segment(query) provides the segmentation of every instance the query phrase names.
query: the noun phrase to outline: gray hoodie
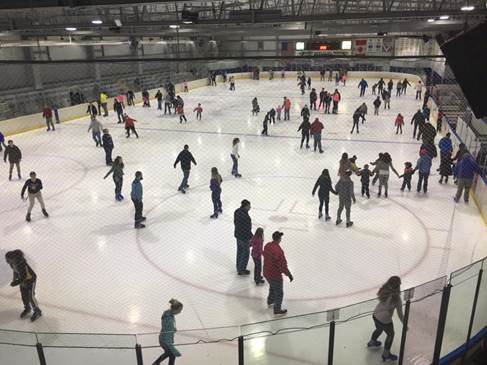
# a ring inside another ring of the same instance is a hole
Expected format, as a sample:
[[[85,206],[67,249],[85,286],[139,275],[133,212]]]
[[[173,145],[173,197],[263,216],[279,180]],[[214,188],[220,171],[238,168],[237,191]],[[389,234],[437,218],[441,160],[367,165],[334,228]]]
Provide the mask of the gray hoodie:
[[[347,203],[348,202],[352,203],[350,201],[355,200],[354,189],[354,185],[352,180],[347,176],[340,178],[335,187],[335,191],[338,193],[339,201]]]

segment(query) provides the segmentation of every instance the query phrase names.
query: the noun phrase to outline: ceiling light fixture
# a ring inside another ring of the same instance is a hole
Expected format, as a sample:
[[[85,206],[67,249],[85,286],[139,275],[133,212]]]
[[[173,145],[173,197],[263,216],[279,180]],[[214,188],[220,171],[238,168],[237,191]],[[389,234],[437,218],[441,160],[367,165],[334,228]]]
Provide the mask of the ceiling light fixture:
[[[78,29],[75,27],[66,27],[65,30],[70,31],[75,31]]]
[[[186,20],[182,22],[184,23],[182,24],[188,24],[186,25],[190,24],[193,24],[193,21],[187,20]]]
[[[447,15],[443,15],[442,17],[441,15],[439,19],[444,20],[448,20],[450,17]]]
[[[103,21],[98,19],[93,20],[92,21],[91,20],[92,24],[99,25],[103,24]]]
[[[179,27],[179,25],[169,25],[169,28],[174,29],[178,29]]]
[[[435,19],[431,18],[426,21],[430,23],[435,22]]]
[[[461,10],[464,11],[472,11],[476,8],[472,5],[465,5],[461,7]]]

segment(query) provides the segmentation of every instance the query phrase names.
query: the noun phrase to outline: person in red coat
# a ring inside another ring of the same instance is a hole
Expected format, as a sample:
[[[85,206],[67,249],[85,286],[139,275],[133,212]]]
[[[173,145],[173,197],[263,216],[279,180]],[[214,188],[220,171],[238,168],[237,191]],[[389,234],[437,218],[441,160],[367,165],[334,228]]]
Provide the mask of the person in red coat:
[[[318,146],[319,149],[319,153],[323,153],[321,142],[321,132],[324,127],[322,123],[320,122],[318,118],[316,118],[313,123],[312,123],[310,128],[310,132],[314,139],[314,150],[315,152]]]
[[[124,121],[125,125],[126,133],[126,137],[129,138],[130,136],[130,131],[132,131],[135,135],[137,139],[138,137],[138,135],[135,129],[135,124],[133,124],[137,121],[135,119],[131,118],[125,113],[123,116]]]
[[[399,132],[399,130],[401,135],[402,133],[402,128],[404,124],[404,120],[403,116],[399,113],[397,117],[396,118],[395,122],[396,130],[396,134],[400,133]]]
[[[269,306],[274,305],[274,314],[283,314],[287,313],[287,310],[281,308],[283,297],[283,283],[282,274],[286,275],[292,283],[293,277],[288,268],[285,256],[280,244],[283,233],[277,231],[272,234],[273,241],[268,243],[265,245],[263,254],[264,258],[263,272],[265,277],[269,284],[269,294],[267,299],[267,303]]]
[[[54,132],[55,128],[53,122],[53,113],[52,109],[48,106],[45,106],[43,110],[43,114],[42,115],[44,119],[45,117],[47,127],[47,131],[49,131],[52,129]]]

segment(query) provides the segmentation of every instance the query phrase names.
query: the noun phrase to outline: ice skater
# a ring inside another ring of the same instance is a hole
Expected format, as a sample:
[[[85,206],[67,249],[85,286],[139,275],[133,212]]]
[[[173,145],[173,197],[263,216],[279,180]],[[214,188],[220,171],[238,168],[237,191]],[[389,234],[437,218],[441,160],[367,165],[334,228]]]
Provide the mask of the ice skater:
[[[103,148],[105,152],[105,158],[106,164],[107,166],[111,166],[113,162],[112,159],[112,152],[114,148],[114,145],[113,140],[110,134],[108,129],[103,129],[102,144]]]
[[[116,123],[121,124],[123,121],[123,105],[116,97],[114,100],[113,110],[117,113],[118,122]]]
[[[464,201],[467,205],[469,202],[469,193],[472,186],[475,175],[480,173],[480,169],[473,157],[470,153],[466,152],[461,158],[458,162],[455,167],[455,175],[457,178],[457,191],[454,200],[457,204],[459,202],[463,192]]]
[[[136,138],[139,138],[138,134],[135,128],[135,122],[137,122],[138,121],[130,117],[125,113],[124,115],[124,119],[126,134],[126,138],[129,138],[130,136],[130,131],[131,131],[135,134]]]
[[[210,188],[211,192],[211,197],[213,205],[213,214],[209,217],[212,219],[218,218],[219,213],[222,213],[221,190],[222,178],[218,171],[217,167],[212,167],[211,170]]]
[[[380,96],[377,96],[373,103],[374,107],[374,115],[379,115],[379,110],[382,103],[381,100]]]
[[[422,91],[423,85],[421,81],[419,80],[415,86],[416,94],[416,95],[415,99],[418,100],[418,99],[421,100],[422,98]]]
[[[245,199],[241,201],[241,207],[234,211],[234,236],[236,239],[237,246],[236,263],[237,274],[241,276],[249,275],[250,271],[247,268],[250,253],[249,244],[250,239],[253,237],[252,230],[252,223],[251,218],[248,212],[251,208],[251,203]]]
[[[317,147],[319,149],[319,153],[323,153],[324,151],[322,150],[321,133],[324,128],[323,124],[320,122],[318,118],[316,118],[310,127],[310,133],[313,137],[314,141],[314,151],[316,152]]]
[[[330,108],[332,100],[332,95],[328,92],[326,92],[324,100],[325,102],[325,108],[324,113],[326,114],[330,114]]]
[[[396,97],[400,97],[402,93],[402,82],[399,80],[398,79],[396,86]]]
[[[368,108],[365,102],[364,102],[356,109],[355,113],[358,113],[359,117],[362,119],[362,123],[363,125],[366,120],[365,115],[367,115],[368,111]]]
[[[238,170],[238,160],[240,159],[239,150],[239,146],[240,142],[239,138],[234,138],[232,142],[232,147],[231,158],[233,163],[232,166],[232,170],[231,172],[234,177],[238,178],[242,177]]]
[[[252,115],[258,115],[258,114],[260,111],[260,109],[257,98],[255,96],[252,101]]]
[[[169,301],[170,305],[170,309],[165,311],[164,312],[161,319],[161,329],[159,337],[159,343],[164,351],[164,353],[154,361],[152,365],[160,365],[165,359],[169,359],[169,365],[174,365],[176,357],[180,357],[181,355],[179,351],[174,347],[174,335],[177,330],[176,325],[175,316],[181,313],[183,308],[183,304],[174,298]]]
[[[202,109],[201,104],[202,103],[198,103],[198,106],[192,111],[195,112],[196,112],[196,118],[197,120],[201,120],[202,116],[203,107]]]
[[[402,94],[406,95],[407,87],[411,85],[407,79],[408,78],[405,78],[402,83]]]
[[[96,116],[91,116],[91,119],[90,124],[88,130],[88,134],[91,130],[93,140],[95,141],[96,147],[102,146],[101,133],[101,132],[103,128],[102,124],[96,119]]]
[[[134,221],[134,228],[138,229],[145,228],[145,224],[142,223],[147,219],[143,215],[143,187],[141,182],[143,179],[143,175],[141,171],[137,171],[131,187],[131,199],[134,205],[135,210]]]
[[[417,140],[419,140],[421,135],[421,131],[426,121],[422,112],[419,108],[418,110],[413,116],[411,121],[411,125],[415,124],[414,125],[413,132],[413,138],[416,138],[416,132],[417,134]]]
[[[354,191],[354,186],[353,182],[350,177],[353,171],[349,170],[340,178],[335,187],[335,191],[337,192],[339,199],[339,208],[338,206],[336,225],[340,225],[342,222],[341,215],[345,207],[346,213],[346,228],[350,227],[354,224],[351,220],[351,210],[352,200],[355,205],[356,201]]]
[[[164,98],[164,115],[168,114],[171,115],[171,109],[173,105],[173,101],[171,95],[168,93],[167,92]]]
[[[403,179],[403,182],[400,190],[403,191],[408,187],[408,191],[411,191],[411,187],[412,177],[414,173],[414,169],[412,167],[412,163],[410,162],[405,162],[405,166],[403,174],[398,177]]]
[[[29,222],[31,221],[31,214],[36,198],[41,206],[44,217],[48,218],[49,214],[47,213],[41,191],[43,189],[43,185],[41,180],[37,178],[36,173],[33,171],[29,173],[30,178],[25,183],[21,191],[21,200],[27,200],[27,198],[24,198],[25,192],[27,189],[28,195],[29,204],[26,217],[26,221]]]
[[[32,322],[36,321],[42,314],[35,296],[35,291],[37,276],[36,274],[27,262],[22,251],[17,249],[18,250],[8,251],[5,255],[5,260],[10,266],[13,272],[13,279],[10,285],[11,287],[20,286],[19,287],[24,308],[20,315],[21,319],[25,318],[33,309],[33,313],[31,317]]]
[[[383,78],[379,78],[381,79],[377,82],[378,92],[378,94],[381,95],[384,89],[385,84],[385,80],[384,82]]]
[[[310,100],[310,106],[311,110],[317,110],[316,101],[317,103],[317,97],[318,97],[315,89],[313,88],[311,91],[309,96]]]
[[[22,178],[21,175],[20,163],[22,159],[22,155],[21,151],[18,146],[14,144],[13,140],[8,140],[7,145],[4,152],[4,162],[6,163],[8,158],[9,164],[9,182],[12,178],[13,167],[15,166],[17,171],[18,178],[19,180]]]
[[[365,164],[363,168],[358,172],[359,177],[360,175],[361,183],[361,194],[363,198],[364,194],[369,200],[370,196],[369,188],[370,184],[370,179],[374,174],[369,168],[369,164]]]
[[[184,108],[184,104],[182,103],[177,103],[176,108],[176,114],[180,115],[179,116],[180,124],[184,121],[186,124],[187,122],[187,118],[185,117]]]
[[[400,132],[401,135],[403,133],[402,129],[404,124],[404,117],[399,113],[396,118],[395,121],[396,130],[396,134],[397,134]]]
[[[263,121],[263,128],[261,132],[261,135],[268,136],[268,125],[270,118],[269,113],[267,113]]]
[[[122,194],[121,195],[123,184],[124,168],[124,164],[121,156],[117,156],[114,161],[110,169],[104,177],[105,180],[110,174],[113,174],[113,179],[115,186],[115,199],[118,201],[122,201],[124,198]]]
[[[271,124],[275,124],[276,122],[276,112],[274,108],[273,108],[268,112],[269,114],[269,123]]]
[[[352,115],[353,123],[352,129],[350,133],[353,134],[355,127],[357,131],[357,134],[359,134],[359,126],[360,114],[356,112]]]
[[[365,94],[366,89],[368,86],[368,84],[366,80],[362,78],[358,85],[358,88],[360,88],[360,97],[363,97]]]
[[[150,99],[149,92],[147,90],[143,90],[142,93],[143,103],[143,107],[151,108],[150,107]]]
[[[48,106],[46,105],[43,110],[43,115],[42,113],[43,118],[45,118],[47,129],[47,131],[55,131],[55,127],[53,123],[53,114],[52,109]]]
[[[8,147],[5,145],[5,137],[1,131],[0,134],[0,152],[2,152],[3,148],[4,148]]]
[[[157,110],[162,110],[162,105],[163,95],[161,91],[160,90],[156,90],[158,91],[156,92],[155,97],[158,103]]]
[[[432,159],[429,155],[426,149],[422,149],[420,152],[420,157],[417,161],[416,167],[413,172],[418,171],[419,174],[417,187],[417,191],[419,194],[422,189],[425,195],[427,193],[428,185],[428,181],[432,164]]]
[[[332,113],[333,114],[337,114],[338,112],[338,106],[341,99],[341,95],[337,89],[335,89],[335,91],[332,95],[333,106]]]
[[[290,120],[290,115],[291,103],[290,99],[285,96],[284,99],[282,106],[282,107],[284,110],[284,120]]]
[[[377,197],[381,197],[382,192],[382,188],[384,188],[384,195],[387,199],[388,195],[388,184],[390,172],[391,169],[399,178],[399,175],[393,166],[392,161],[390,154],[386,152],[382,154],[376,162],[375,167],[373,171],[378,178],[379,182],[378,192]],[[373,181],[374,184],[375,177]]]
[[[278,105],[275,109],[278,122],[279,121],[281,121],[281,115],[282,109],[283,109],[281,105]]]
[[[320,101],[318,107],[318,109],[321,109],[322,105],[324,108],[325,104],[325,97],[327,93],[324,89],[323,87],[319,94],[319,97]]]
[[[300,148],[303,148],[303,144],[306,139],[306,149],[308,149],[310,148],[309,144],[310,132],[311,125],[309,122],[309,117],[308,119],[304,119],[297,131],[301,131],[302,136],[301,141]]]
[[[384,110],[386,109],[390,109],[390,103],[391,95],[387,90],[383,90],[382,93],[381,93],[384,104]]]
[[[393,315],[395,310],[401,322],[405,319],[402,310],[401,291],[400,287],[401,283],[401,279],[397,275],[389,278],[387,282],[381,287],[377,295],[379,300],[379,302],[375,308],[372,318],[374,322],[375,328],[367,345],[370,348],[379,347],[383,344],[378,339],[384,331],[386,334],[386,339],[384,345],[384,350],[382,354],[382,361],[398,361],[398,356],[390,353],[394,337]]]
[[[262,272],[262,262],[263,248],[264,232],[263,228],[258,227],[256,230],[252,238],[249,243],[252,249],[251,251],[251,255],[254,262],[254,281],[256,285],[260,285],[266,283],[263,279]]]
[[[186,193],[186,189],[190,187],[189,186],[188,182],[190,174],[191,166],[192,162],[196,166],[197,164],[192,154],[189,150],[189,146],[185,144],[183,149],[178,155],[174,163],[174,168],[176,168],[179,162],[183,173],[183,178],[179,187],[178,186],[178,191],[184,194]]]
[[[308,121],[309,121],[310,115],[310,111],[307,105],[305,105],[302,109],[300,114],[303,118],[303,120]]]
[[[387,89],[390,95],[391,94],[392,96],[392,92],[394,85],[394,84],[391,78],[390,80],[387,84]]]
[[[439,169],[440,173],[440,178],[439,183],[442,184],[444,179],[445,179],[444,183],[448,183],[448,177],[453,174],[452,167],[452,156],[453,148],[451,138],[451,133],[448,132],[445,137],[441,139],[438,146],[440,150],[440,165]]]
[[[229,90],[231,91],[235,91],[235,80],[234,76],[230,76],[229,80],[230,86]]]
[[[333,189],[331,178],[328,169],[324,169],[321,174],[318,178],[312,191],[312,195],[313,197],[318,189],[319,207],[319,212],[318,219],[321,219],[323,216],[323,203],[325,206],[325,221],[331,220],[329,213],[329,205],[330,191],[337,196],[337,192]]]

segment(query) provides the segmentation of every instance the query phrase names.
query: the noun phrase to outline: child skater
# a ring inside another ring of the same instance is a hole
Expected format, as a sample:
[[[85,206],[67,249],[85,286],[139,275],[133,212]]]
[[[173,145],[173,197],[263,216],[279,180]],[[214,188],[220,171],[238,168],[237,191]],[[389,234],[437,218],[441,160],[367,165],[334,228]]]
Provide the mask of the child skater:
[[[126,138],[129,138],[130,136],[130,131],[131,131],[135,134],[136,138],[139,138],[138,134],[135,129],[135,124],[133,124],[137,121],[135,119],[131,118],[125,113],[124,116],[124,120],[126,132]]]
[[[110,174],[113,174],[113,180],[115,184],[115,199],[118,201],[122,201],[124,198],[122,194],[121,194],[123,183],[123,179],[124,171],[123,173],[124,165],[124,164],[121,156],[117,156],[114,161],[111,168],[104,177],[105,180]]]
[[[280,105],[278,105],[275,109],[275,110],[277,114],[277,120],[280,121],[281,119],[282,106]]]
[[[210,189],[212,193],[211,196],[213,204],[214,209],[214,213],[209,217],[212,219],[218,218],[218,214],[222,212],[221,191],[222,178],[218,171],[217,167],[212,167],[211,172]]]
[[[197,120],[201,120],[202,113],[203,109],[201,106],[201,103],[198,103],[198,106],[192,111],[198,113],[196,114],[196,118]]]
[[[403,182],[400,191],[404,191],[407,186],[409,192],[410,190],[411,192],[411,185],[412,175],[414,174],[414,170],[412,167],[412,163],[410,162],[405,162],[405,168],[403,174],[399,176],[399,178],[403,178]]]
[[[360,169],[359,176],[361,176],[361,194],[363,198],[364,194],[369,200],[370,196],[369,189],[370,181],[370,177],[373,176],[373,172],[369,169],[369,165],[367,164],[366,163],[361,171]]]
[[[264,284],[265,282],[262,276],[262,261],[263,247],[264,233],[263,228],[258,227],[256,230],[254,235],[250,241],[250,245],[252,248],[251,255],[254,262],[254,280],[256,285]]]
[[[180,125],[184,119],[185,123],[188,121],[187,120],[185,116],[184,109],[184,105],[182,103],[178,103],[176,107],[176,112],[179,116],[180,120]]]
[[[400,112],[396,118],[395,122],[396,130],[396,134],[400,133],[399,132],[399,130],[401,135],[402,133],[402,128],[404,124],[404,119]]]
[[[261,133],[261,135],[269,136],[268,135],[268,125],[270,118],[269,113],[267,113],[263,121],[263,129]]]
[[[258,115],[258,114],[260,110],[260,106],[259,108],[258,102],[256,97],[254,97],[254,99],[252,101],[252,115]]]

